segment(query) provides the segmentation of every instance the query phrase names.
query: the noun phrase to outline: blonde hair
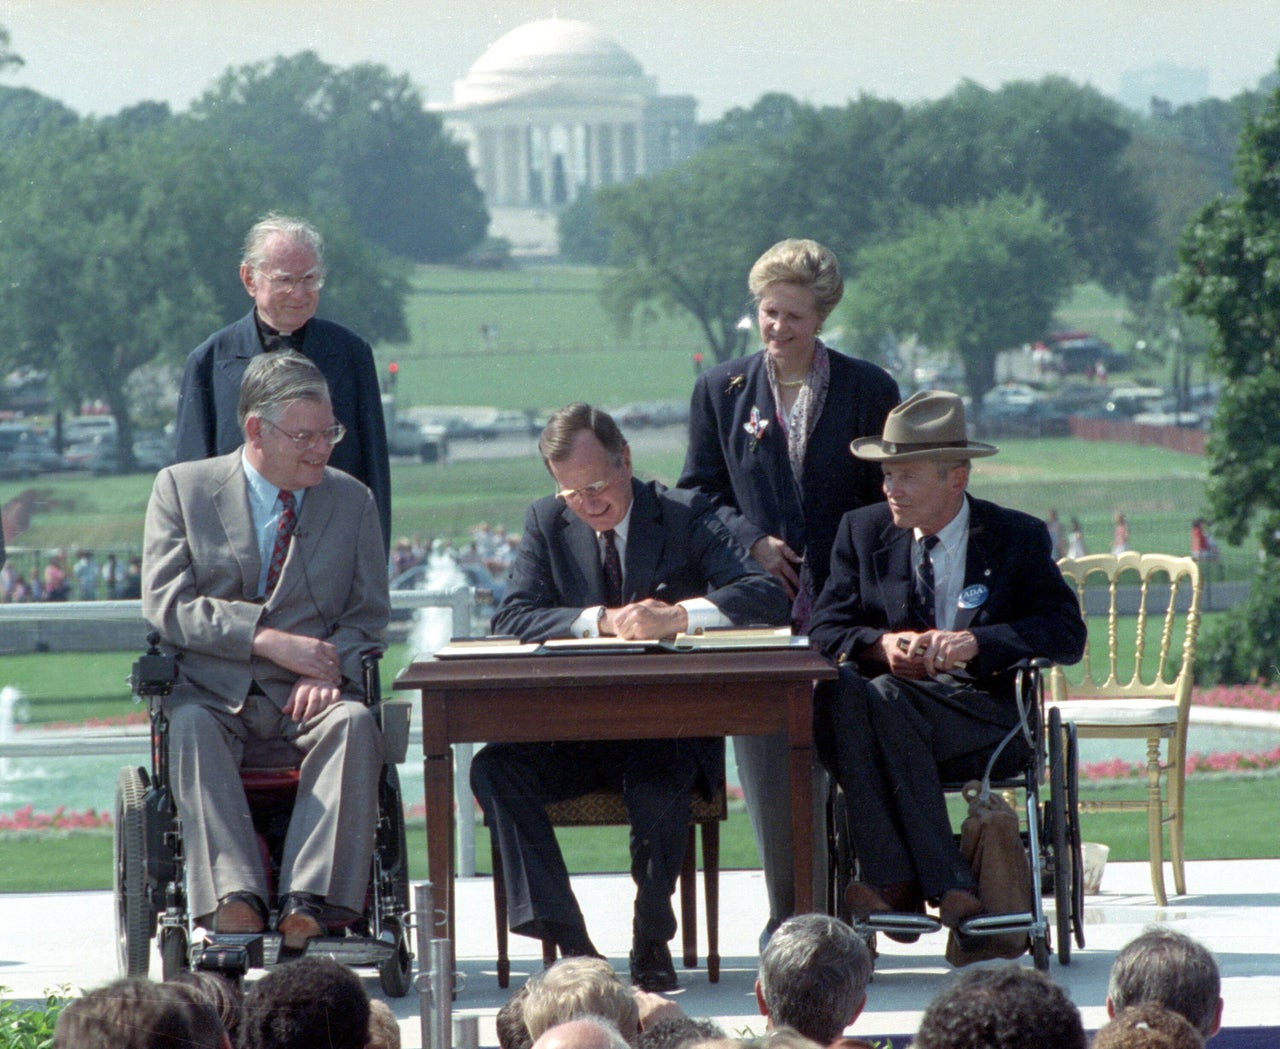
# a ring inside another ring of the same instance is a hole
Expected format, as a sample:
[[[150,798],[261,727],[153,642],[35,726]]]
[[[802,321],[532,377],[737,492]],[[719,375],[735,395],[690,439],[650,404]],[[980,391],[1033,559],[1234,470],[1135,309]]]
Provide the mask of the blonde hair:
[[[582,1017],[600,1017],[614,1023],[625,1040],[634,1044],[639,1024],[638,1008],[631,990],[622,983],[609,963],[603,959],[587,957],[569,957],[561,960],[529,980],[527,997],[522,1009],[525,1026],[534,1042],[553,1026]]]
[[[785,283],[808,289],[812,292],[820,321],[824,321],[843,297],[844,286],[837,257],[830,249],[812,239],[792,239],[777,242],[756,260],[748,275],[748,287],[751,294],[758,302],[769,286],[775,283]]]

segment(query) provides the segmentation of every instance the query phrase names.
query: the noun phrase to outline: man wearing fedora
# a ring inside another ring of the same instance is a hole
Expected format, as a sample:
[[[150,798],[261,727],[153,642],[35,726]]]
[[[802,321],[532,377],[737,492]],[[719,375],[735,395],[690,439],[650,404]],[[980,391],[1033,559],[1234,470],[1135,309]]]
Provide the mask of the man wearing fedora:
[[[974,878],[953,837],[940,782],[981,777],[989,757],[1018,721],[1011,665],[1037,655],[1068,665],[1081,659],[1086,633],[1076,600],[1053,560],[1049,533],[1041,520],[967,495],[971,459],[997,454],[997,447],[968,440],[962,400],[952,392],[919,392],[889,412],[882,438],[861,438],[850,445],[855,457],[882,464],[886,502],[852,511],[842,518],[832,557],[830,576],[816,605],[809,635],[841,667],[838,680],[821,684],[815,698],[815,738],[820,756],[848,796],[852,838],[861,876],[845,890],[850,910],[857,919],[884,912],[923,912],[925,900],[937,904],[943,925],[953,928],[982,911]],[[995,776],[1021,768],[1029,754],[1020,733],[1002,751]]]

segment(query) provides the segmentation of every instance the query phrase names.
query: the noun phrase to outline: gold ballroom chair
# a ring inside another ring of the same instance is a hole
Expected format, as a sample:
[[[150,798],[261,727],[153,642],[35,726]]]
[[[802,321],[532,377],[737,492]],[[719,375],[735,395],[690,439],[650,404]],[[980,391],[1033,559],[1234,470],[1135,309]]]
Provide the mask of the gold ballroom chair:
[[[1202,590],[1200,567],[1193,558],[1131,551],[1118,555],[1103,554],[1061,559],[1058,563],[1068,583],[1077,591],[1085,619],[1106,615],[1106,651],[1095,653],[1088,643],[1080,666],[1066,670],[1055,666],[1050,673],[1051,706],[1058,710],[1063,721],[1075,725],[1079,739],[1110,738],[1146,740],[1146,797],[1080,802],[1082,811],[1138,811],[1147,813],[1150,869],[1154,895],[1161,906],[1168,904],[1164,878],[1164,826],[1168,826],[1169,852],[1176,895],[1185,895],[1184,850],[1184,813],[1186,742]],[[1067,674],[1074,677],[1083,670],[1082,681],[1069,684]]]

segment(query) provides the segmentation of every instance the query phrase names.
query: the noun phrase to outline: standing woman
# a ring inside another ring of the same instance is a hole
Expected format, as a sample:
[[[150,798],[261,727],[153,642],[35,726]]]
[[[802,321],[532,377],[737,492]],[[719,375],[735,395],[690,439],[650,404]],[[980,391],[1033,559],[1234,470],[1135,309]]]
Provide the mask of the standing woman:
[[[881,499],[881,472],[875,465],[855,459],[848,448],[854,438],[881,435],[886,415],[900,400],[896,382],[881,367],[828,350],[817,334],[843,295],[843,283],[836,256],[813,240],[788,239],[774,245],[753,264],[747,284],[755,300],[763,349],[754,355],[720,364],[698,377],[691,401],[689,446],[679,485],[710,497],[728,528],[764,567],[781,580],[793,602],[793,626],[798,633],[806,633],[812,606],[827,578],[831,550],[840,519],[848,511]],[[794,912],[786,737],[734,737],[739,773],[765,873],[770,902],[769,932]],[[817,845],[826,845],[822,818],[815,819]],[[825,883],[825,866],[815,861],[815,883]]]

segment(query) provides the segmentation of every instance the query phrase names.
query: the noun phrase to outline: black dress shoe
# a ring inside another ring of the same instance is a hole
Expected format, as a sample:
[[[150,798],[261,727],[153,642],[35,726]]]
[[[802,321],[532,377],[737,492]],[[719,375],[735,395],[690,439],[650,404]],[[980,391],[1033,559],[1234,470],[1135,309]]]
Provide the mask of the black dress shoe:
[[[266,926],[268,914],[266,905],[256,894],[246,891],[239,891],[226,894],[220,899],[217,908],[208,922],[202,920],[201,924],[207,924],[215,933],[232,934],[251,934],[263,931]]]
[[[646,992],[663,992],[675,990],[679,986],[668,944],[664,941],[635,939],[630,956],[630,975],[632,984]]]
[[[283,939],[283,946],[290,950],[303,950],[310,939],[323,935],[326,930],[323,922],[324,904],[323,898],[310,893],[297,892],[288,894],[282,898],[277,929]]]

